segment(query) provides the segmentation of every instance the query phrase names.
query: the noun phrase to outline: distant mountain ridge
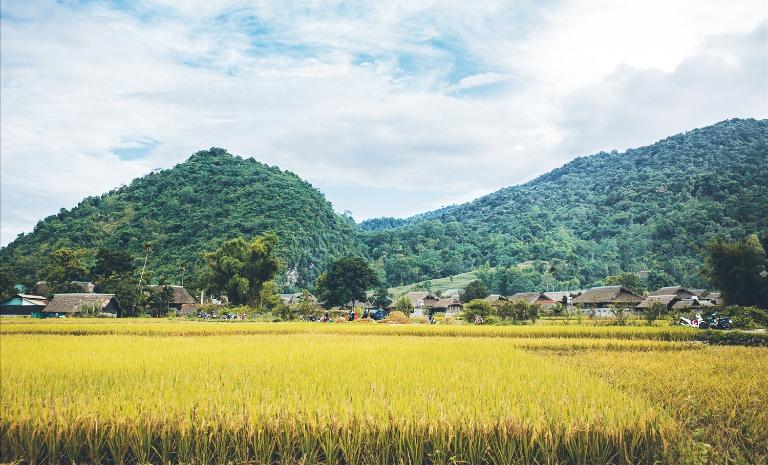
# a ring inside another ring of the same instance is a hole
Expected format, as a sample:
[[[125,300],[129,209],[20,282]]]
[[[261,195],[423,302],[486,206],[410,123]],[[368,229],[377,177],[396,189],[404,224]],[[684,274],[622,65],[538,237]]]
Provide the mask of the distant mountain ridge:
[[[703,284],[699,272],[704,244],[716,236],[734,238],[768,229],[768,120],[734,119],[673,136],[642,148],[580,157],[525,184],[508,187],[462,205],[451,206],[407,218],[378,218],[355,225],[351,218],[337,214],[322,193],[294,174],[215,148],[197,153],[175,167],[138,178],[129,185],[97,197],[85,198],[78,206],[41,220],[32,233],[24,234],[0,250],[0,259],[27,281],[37,280],[40,266],[55,249],[64,246],[85,248],[94,253],[99,246],[121,247],[143,257],[144,243],[152,243],[148,269],[177,283],[183,273],[188,279],[200,276],[204,266],[201,255],[230,238],[275,231],[280,239],[280,250],[287,272],[281,281],[288,287],[312,286],[317,275],[331,259],[346,254],[365,254],[375,263],[390,286],[460,274],[484,265],[505,267],[528,261],[538,274],[576,289],[600,282],[607,274],[645,269],[660,269],[687,286]]]
[[[578,158],[525,184],[505,188],[462,205],[451,206],[395,222],[372,219],[361,225],[371,258],[382,263],[391,286],[464,272],[485,263],[506,266],[532,260],[555,262],[554,277],[578,287],[598,283],[604,276],[624,270],[662,269],[681,283],[704,285],[700,272],[704,244],[716,236],[731,238],[768,230],[768,120],[734,119],[669,137],[645,147]]]

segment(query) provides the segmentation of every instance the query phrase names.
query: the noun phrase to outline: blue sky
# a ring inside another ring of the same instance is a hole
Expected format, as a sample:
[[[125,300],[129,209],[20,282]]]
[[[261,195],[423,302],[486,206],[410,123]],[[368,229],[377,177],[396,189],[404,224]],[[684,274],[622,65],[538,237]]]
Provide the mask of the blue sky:
[[[735,117],[768,117],[767,16],[765,1],[640,0],[520,1],[261,2],[192,0],[100,1],[0,1],[0,13],[0,244],[6,244],[61,208],[71,208],[84,196],[100,194],[158,168],[169,168],[196,151],[215,146],[294,171],[323,191],[338,211],[350,210],[357,220],[379,216],[405,216],[463,201],[533,178],[576,157],[600,151],[644,145],[674,133]]]

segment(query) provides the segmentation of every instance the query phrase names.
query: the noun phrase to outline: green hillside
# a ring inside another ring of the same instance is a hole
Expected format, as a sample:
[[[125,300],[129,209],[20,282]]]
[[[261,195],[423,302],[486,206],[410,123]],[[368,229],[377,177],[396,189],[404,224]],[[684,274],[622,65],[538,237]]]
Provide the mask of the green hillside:
[[[150,242],[152,246],[147,268],[156,277],[163,275],[173,282],[179,282],[183,266],[187,266],[187,282],[191,282],[203,267],[202,254],[215,248],[225,240],[239,236],[251,237],[266,231],[275,231],[280,238],[279,249],[287,270],[294,269],[298,272],[298,284],[313,284],[326,261],[345,252],[359,250],[356,227],[351,219],[338,215],[320,192],[294,174],[261,163],[251,158],[245,159],[231,155],[222,149],[213,148],[193,154],[187,161],[167,170],[155,172],[135,180],[129,185],[97,197],[86,198],[75,207],[40,221],[32,233],[21,236],[0,251],[3,262],[11,265],[22,279],[28,282],[37,280],[40,266],[55,249],[64,246],[86,248],[94,253],[101,246],[129,249],[136,257],[143,257],[144,244]]]
[[[493,267],[504,267],[531,260],[537,272],[527,277],[535,289],[545,287],[535,280],[548,279],[575,289],[598,283],[604,276],[622,271],[661,270],[668,275],[666,279],[697,287],[705,284],[700,274],[703,246],[714,237],[738,238],[750,233],[768,231],[768,120],[731,120],[667,138],[652,145],[620,153],[614,152],[579,158],[528,183],[503,189],[466,204],[446,208],[404,220],[380,219],[361,224],[370,256],[385,270],[388,283],[393,286],[462,273],[486,263]]]
[[[364,253],[374,262],[390,288],[431,279],[433,286],[461,287],[460,283],[438,280],[472,271],[486,274],[483,280],[508,291],[544,289],[576,289],[599,283],[605,276],[623,271],[653,270],[658,282],[677,282],[696,287],[705,285],[700,274],[704,245],[716,236],[731,239],[768,231],[768,120],[732,120],[673,136],[643,148],[581,157],[526,184],[506,188],[463,205],[453,206],[405,219],[381,218],[357,225],[349,218],[336,214],[321,192],[292,173],[216,149],[196,153],[184,163],[134,180],[131,184],[98,197],[88,197],[75,207],[40,221],[34,229],[0,250],[2,263],[11,267],[23,282],[34,282],[50,253],[62,246],[85,248],[92,254],[101,246],[125,249],[142,258],[146,242],[152,245],[147,268],[155,279],[164,275],[169,281],[193,283],[203,269],[202,254],[231,238],[275,231],[280,239],[279,252],[285,264],[280,282],[287,287],[312,286],[330,259],[348,253]]]

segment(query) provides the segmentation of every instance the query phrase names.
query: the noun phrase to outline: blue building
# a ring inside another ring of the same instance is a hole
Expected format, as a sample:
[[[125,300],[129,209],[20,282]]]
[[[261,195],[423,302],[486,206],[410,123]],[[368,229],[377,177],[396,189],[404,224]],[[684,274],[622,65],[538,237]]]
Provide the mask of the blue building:
[[[28,316],[42,318],[42,310],[48,305],[48,300],[44,297],[36,295],[16,294],[0,302],[0,315],[5,316]]]

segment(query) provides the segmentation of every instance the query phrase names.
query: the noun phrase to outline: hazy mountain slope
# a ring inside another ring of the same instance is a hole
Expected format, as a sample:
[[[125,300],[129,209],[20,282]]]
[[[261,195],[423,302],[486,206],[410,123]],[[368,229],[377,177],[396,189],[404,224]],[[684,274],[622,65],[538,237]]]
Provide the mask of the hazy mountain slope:
[[[768,120],[731,120],[670,137],[649,146],[618,153],[602,153],[577,159],[524,185],[506,188],[463,205],[450,207],[396,222],[382,220],[366,222],[362,227],[370,255],[382,264],[391,285],[460,273],[485,262],[493,266],[513,264],[529,260],[547,260],[546,268],[540,272],[552,274],[557,280],[583,286],[597,282],[606,275],[623,270],[664,269],[677,280],[692,285],[702,284],[700,273],[702,246],[715,236],[736,238],[748,233],[768,231]]]
[[[346,252],[359,250],[357,229],[351,220],[337,215],[321,193],[294,174],[248,159],[232,156],[221,148],[198,152],[174,168],[153,173],[135,180],[130,185],[97,197],[86,198],[78,206],[42,220],[31,233],[19,237],[0,252],[0,258],[14,267],[25,280],[36,279],[40,265],[52,251],[62,246],[83,247],[95,251],[99,246],[126,247],[137,256],[143,256],[143,243],[152,242],[148,268],[155,276],[164,275],[173,281],[180,281],[182,265],[188,266],[187,280],[203,268],[202,254],[213,249],[225,240],[242,235],[248,237],[267,231],[275,231],[280,238],[281,254],[288,267],[297,267],[301,284],[312,283],[328,259]]]

